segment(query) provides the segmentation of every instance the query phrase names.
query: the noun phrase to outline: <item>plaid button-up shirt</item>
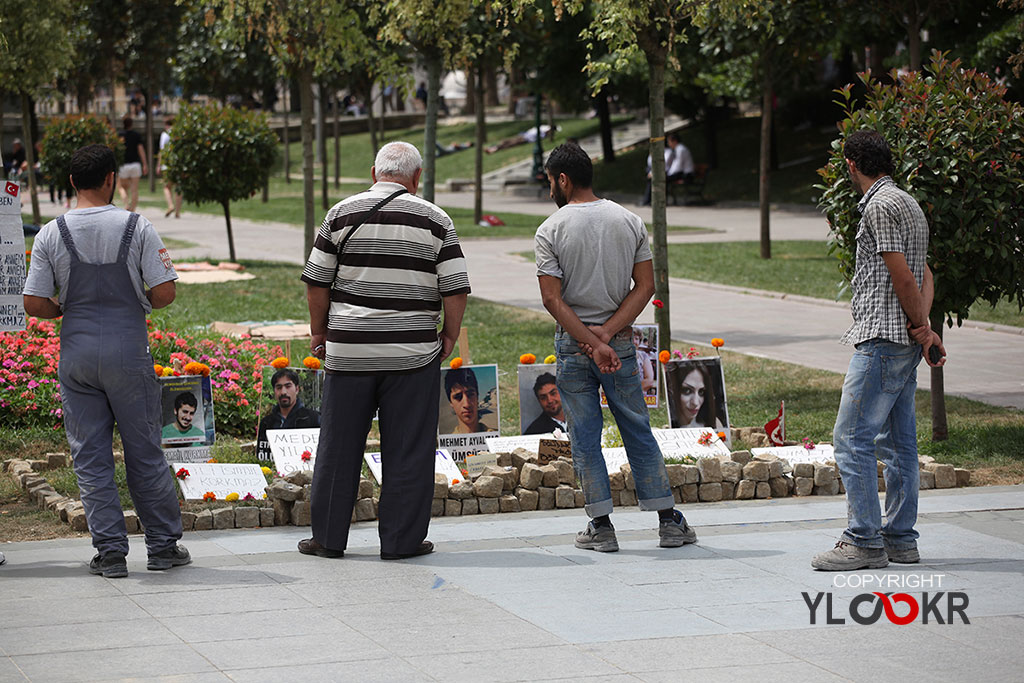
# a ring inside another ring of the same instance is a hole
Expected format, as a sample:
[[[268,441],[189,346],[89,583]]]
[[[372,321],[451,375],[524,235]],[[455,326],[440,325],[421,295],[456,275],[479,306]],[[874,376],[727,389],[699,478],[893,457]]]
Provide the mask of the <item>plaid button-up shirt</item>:
[[[890,176],[884,176],[875,182],[862,198],[857,207],[862,216],[856,237],[856,258],[852,289],[851,311],[854,322],[841,339],[841,343],[854,345],[870,339],[879,338],[906,345],[912,344],[907,329],[908,318],[901,307],[893,286],[890,274],[881,255],[885,252],[898,252],[903,254],[919,286],[924,275],[928,243],[928,225],[921,208],[911,196],[897,186]]]

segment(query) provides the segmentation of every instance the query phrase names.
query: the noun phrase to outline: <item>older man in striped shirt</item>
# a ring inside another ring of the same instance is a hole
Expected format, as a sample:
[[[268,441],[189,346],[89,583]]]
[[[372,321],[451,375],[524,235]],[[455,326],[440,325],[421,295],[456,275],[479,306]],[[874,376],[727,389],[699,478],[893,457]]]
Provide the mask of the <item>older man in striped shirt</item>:
[[[302,274],[307,290],[314,355],[325,359],[326,376],[321,411],[321,432],[312,486],[311,512],[313,537],[299,542],[300,553],[341,558],[346,545],[368,430],[375,412],[379,415],[382,457],[387,482],[382,489],[378,512],[381,559],[402,559],[432,552],[434,546],[425,539],[430,517],[439,399],[439,363],[451,353],[459,331],[470,287],[464,259],[452,221],[442,209],[415,195],[422,170],[422,158],[413,144],[393,141],[380,149],[370,173],[375,183],[366,191],[339,202],[327,213]]]

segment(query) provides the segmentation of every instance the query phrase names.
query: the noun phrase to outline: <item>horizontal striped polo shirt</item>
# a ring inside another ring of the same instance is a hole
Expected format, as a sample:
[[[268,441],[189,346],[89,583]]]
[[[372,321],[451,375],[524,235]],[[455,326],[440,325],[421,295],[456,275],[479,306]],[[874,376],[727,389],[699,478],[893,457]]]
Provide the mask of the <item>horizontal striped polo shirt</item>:
[[[395,182],[377,182],[368,190],[341,201],[327,212],[300,278],[309,285],[331,288],[326,348],[325,370],[334,373],[387,373],[411,371],[424,367],[437,357],[440,349],[438,334],[443,297],[471,292],[465,261],[451,218],[440,208],[422,198],[406,193],[395,197],[356,230],[345,245],[343,254],[337,253],[340,243],[377,203],[403,187]]]

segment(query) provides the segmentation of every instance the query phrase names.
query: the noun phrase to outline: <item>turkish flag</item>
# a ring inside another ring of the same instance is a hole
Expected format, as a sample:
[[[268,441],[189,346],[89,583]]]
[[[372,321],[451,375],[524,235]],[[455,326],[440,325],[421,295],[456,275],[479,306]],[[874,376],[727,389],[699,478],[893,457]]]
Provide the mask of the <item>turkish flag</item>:
[[[783,446],[785,441],[785,424],[784,401],[781,401],[778,416],[764,425],[765,431],[771,444],[775,446]]]
[[[20,187],[18,183],[14,182],[7,181],[5,184],[5,192],[12,196],[17,197],[19,193]]]

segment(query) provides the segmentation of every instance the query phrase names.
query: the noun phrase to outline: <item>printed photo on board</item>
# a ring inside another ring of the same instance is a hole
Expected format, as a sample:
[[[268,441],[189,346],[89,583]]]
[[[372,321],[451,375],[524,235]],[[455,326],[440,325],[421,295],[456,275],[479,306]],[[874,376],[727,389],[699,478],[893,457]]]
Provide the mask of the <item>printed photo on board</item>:
[[[281,369],[266,367],[264,371],[260,405],[256,453],[259,460],[272,461],[273,457],[267,435],[267,430],[309,429],[321,426],[319,411],[323,381],[323,371],[288,367]]]
[[[438,421],[440,434],[463,434],[487,432],[497,432],[499,428],[499,415],[496,365],[484,365],[480,366],[464,366],[456,369],[441,368],[441,396]]]
[[[672,428],[710,428],[716,431],[725,431],[728,436],[728,417],[723,370],[720,357],[707,358],[677,359],[668,362],[665,367],[669,414]]]
[[[211,384],[208,377],[194,376],[166,377],[159,378],[161,385],[162,418],[161,443],[164,449],[174,449],[204,446],[212,444],[214,440],[214,432]]]
[[[518,365],[518,381],[520,416],[520,433],[524,435],[541,434],[551,434],[557,429],[567,431],[566,419],[562,405],[561,398],[556,385],[555,365]]]
[[[660,363],[658,359],[658,330],[657,325],[650,324],[632,325],[632,340],[636,350],[636,359],[645,403],[650,410],[659,407],[660,392],[659,371]],[[603,408],[607,408],[608,404],[602,387],[600,393],[600,403]]]

